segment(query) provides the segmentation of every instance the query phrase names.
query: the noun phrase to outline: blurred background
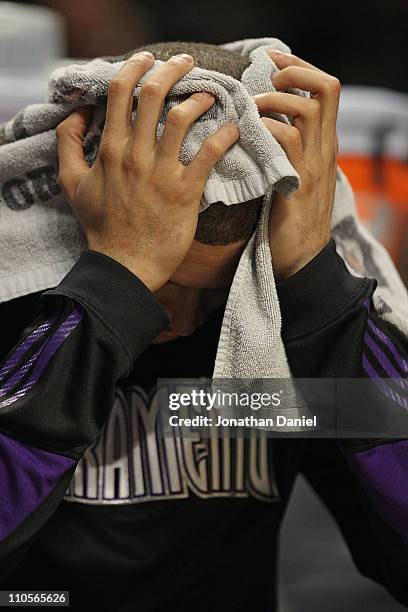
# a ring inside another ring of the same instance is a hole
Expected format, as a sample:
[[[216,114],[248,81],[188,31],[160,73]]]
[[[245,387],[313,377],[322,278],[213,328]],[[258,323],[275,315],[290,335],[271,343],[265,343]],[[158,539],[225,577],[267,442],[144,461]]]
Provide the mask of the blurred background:
[[[145,2],[132,0],[41,0],[33,3],[0,2],[0,121],[7,120],[27,104],[44,100],[47,93],[47,78],[50,70],[68,58],[84,58],[120,54],[145,43],[162,40],[189,40],[218,43],[244,38],[271,36],[280,38],[292,47],[293,52],[339,78],[343,84],[339,118],[340,163],[352,182],[361,216],[374,234],[389,250],[406,283],[408,276],[408,0],[352,0],[307,2],[275,0],[234,0],[195,2],[188,0],[150,0]],[[281,539],[281,612],[355,612],[363,608],[368,612],[397,612],[405,608],[394,602],[382,588],[358,575],[335,524],[303,480],[299,479],[285,523]]]

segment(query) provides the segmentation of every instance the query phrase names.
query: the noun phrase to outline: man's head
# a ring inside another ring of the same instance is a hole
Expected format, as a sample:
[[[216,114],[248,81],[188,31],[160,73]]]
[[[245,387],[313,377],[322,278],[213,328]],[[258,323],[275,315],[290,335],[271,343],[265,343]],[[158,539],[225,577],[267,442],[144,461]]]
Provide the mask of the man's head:
[[[199,325],[203,323],[211,311],[226,300],[235,270],[245,245],[257,226],[262,206],[263,197],[250,201],[228,206],[220,202],[215,203],[199,214],[197,229],[192,247],[184,261],[170,280],[156,294],[169,313],[171,320],[169,330],[161,334],[154,343],[172,340],[181,335],[190,335]],[[170,42],[148,45],[137,50],[151,51],[158,60],[166,61],[176,54],[187,53],[193,57],[196,66],[223,73],[239,80],[243,72],[249,65],[249,58],[215,45],[187,42]]]

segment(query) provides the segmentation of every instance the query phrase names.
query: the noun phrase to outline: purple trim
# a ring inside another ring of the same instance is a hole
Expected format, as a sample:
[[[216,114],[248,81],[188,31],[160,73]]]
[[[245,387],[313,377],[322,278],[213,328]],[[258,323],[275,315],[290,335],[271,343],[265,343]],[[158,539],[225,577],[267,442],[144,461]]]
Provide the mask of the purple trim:
[[[378,511],[390,525],[408,539],[408,440],[386,443],[366,451],[354,453],[350,456],[351,461],[362,480],[367,492],[373,500]]]
[[[64,456],[29,447],[0,433],[0,541],[4,539],[24,521],[45,499],[51,492],[65,472],[75,465],[75,460]]]
[[[401,356],[398,350],[388,336],[369,319],[368,320],[368,325],[374,333],[383,343],[390,351],[396,361],[403,372],[408,374],[408,361]]]
[[[382,379],[372,366],[366,356],[363,354],[362,360],[362,364],[363,368],[369,377],[380,390],[384,396],[399,404],[404,408],[408,410],[408,402],[406,398],[401,396],[395,391],[385,383],[384,379]]]
[[[27,373],[31,367],[33,363],[37,360],[43,349],[45,345],[43,345],[33,354],[31,358],[20,367],[6,382],[0,389],[0,397],[7,395],[20,381]]]
[[[381,366],[390,378],[394,379],[394,382],[400,386],[404,389],[408,389],[408,382],[403,379],[401,373],[397,372],[386,355],[377,344],[369,335],[366,331],[364,338],[366,344],[377,359]]]
[[[370,311],[371,307],[371,300],[368,298],[366,298],[363,302],[364,307],[366,308],[368,312]]]
[[[76,306],[73,311],[50,338],[46,342],[39,352],[39,355],[32,372],[29,378],[23,386],[12,396],[0,403],[0,408],[9,405],[22,398],[35,384],[48,364],[51,358],[64,341],[78,325],[81,321],[83,317],[83,310]]]
[[[47,332],[55,321],[55,316],[53,319],[45,321],[26,338],[15,349],[11,354],[8,359],[3,365],[0,370],[0,381],[13,369],[24,354],[33,344]]]

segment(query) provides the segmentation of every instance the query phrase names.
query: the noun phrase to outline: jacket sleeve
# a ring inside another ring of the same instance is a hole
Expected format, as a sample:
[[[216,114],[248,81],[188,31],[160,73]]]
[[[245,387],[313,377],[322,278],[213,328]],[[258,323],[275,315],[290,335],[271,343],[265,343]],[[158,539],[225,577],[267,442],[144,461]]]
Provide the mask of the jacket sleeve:
[[[396,415],[405,422],[408,403],[408,342],[401,332],[391,324],[380,319],[373,306],[372,297],[376,287],[376,280],[352,277],[331,241],[327,247],[299,273],[277,286],[283,321],[282,332],[292,372],[296,378],[359,379],[367,396],[366,402],[371,414]],[[408,440],[387,437],[361,438],[306,440],[303,468],[306,477],[329,508],[338,522],[360,571],[384,585],[404,604],[408,604]],[[341,410],[354,413],[363,409],[361,404],[353,401],[346,393],[339,401]]]
[[[38,531],[50,517],[61,502],[77,464],[87,448],[97,437],[112,406],[116,382],[129,374],[136,359],[168,322],[166,313],[154,296],[138,278],[114,260],[98,252],[88,251],[83,254],[70,272],[57,287],[40,295],[38,312],[0,366],[0,582],[8,575],[29,546]]]

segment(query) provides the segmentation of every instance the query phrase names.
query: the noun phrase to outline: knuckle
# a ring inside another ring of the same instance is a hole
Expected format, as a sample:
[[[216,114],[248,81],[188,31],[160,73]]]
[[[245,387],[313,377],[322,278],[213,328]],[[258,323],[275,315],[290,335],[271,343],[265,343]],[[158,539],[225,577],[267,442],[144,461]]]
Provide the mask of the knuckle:
[[[237,124],[233,123],[228,123],[230,124],[225,124],[223,128],[226,134],[229,138],[238,138],[240,133]]]
[[[99,156],[102,161],[110,163],[116,159],[117,153],[116,148],[112,142],[112,141],[105,139],[102,143],[99,149]]]
[[[276,132],[275,131],[274,129],[275,125],[273,121],[273,120],[268,117],[262,117],[261,120],[270,133],[274,136]]]
[[[57,139],[61,139],[66,133],[66,124],[64,120],[63,122],[59,124],[56,128],[56,135]]]
[[[293,126],[290,126],[287,131],[286,138],[288,145],[295,146],[299,145],[301,142],[301,135],[299,130]]]
[[[187,124],[189,119],[187,111],[180,105],[172,108],[169,112],[167,117],[167,121],[174,127],[182,127]]]
[[[203,147],[200,153],[199,157],[197,161],[197,167],[201,169],[199,170],[207,169],[207,167],[212,165],[214,160],[213,161],[213,156],[211,155],[206,147]]]
[[[280,91],[275,91],[277,92],[271,92],[267,94],[267,99],[268,103],[272,106],[272,109],[275,102],[280,103],[284,102],[285,100],[285,93]]]
[[[292,53],[289,53],[291,54],[287,57],[290,57],[291,61],[296,64],[296,63],[301,62],[301,61],[300,57]]]
[[[134,174],[139,172],[141,164],[142,156],[141,152],[137,149],[133,149],[131,153],[125,156],[123,160],[123,166],[125,170]]]
[[[152,100],[158,98],[161,94],[162,87],[158,81],[150,80],[142,86],[141,93],[141,97],[148,100]]]
[[[134,173],[137,171],[138,167],[138,159],[137,155],[133,154],[125,157],[122,162],[122,166],[125,173]]]
[[[169,198],[168,200],[170,204],[174,205],[178,204],[183,203],[186,197],[187,193],[186,184],[182,179],[179,179],[174,181],[174,182],[171,186],[169,193]]]
[[[124,94],[128,91],[129,87],[127,80],[122,76],[118,76],[110,81],[109,88],[109,96],[119,96]]]
[[[281,72],[289,76],[295,76],[298,72],[298,67],[294,65],[290,65],[282,69]]]
[[[56,131],[57,139],[61,139],[63,138],[67,141],[72,141],[78,139],[78,131],[74,128],[67,122],[63,122],[57,126]]]
[[[334,95],[338,95],[340,94],[341,86],[340,80],[335,77],[331,76],[327,79],[326,83],[326,87],[329,93],[336,94]]]
[[[214,140],[209,140],[206,144],[205,151],[209,159],[217,159],[222,155],[223,151],[223,149],[221,145],[218,141]]]

